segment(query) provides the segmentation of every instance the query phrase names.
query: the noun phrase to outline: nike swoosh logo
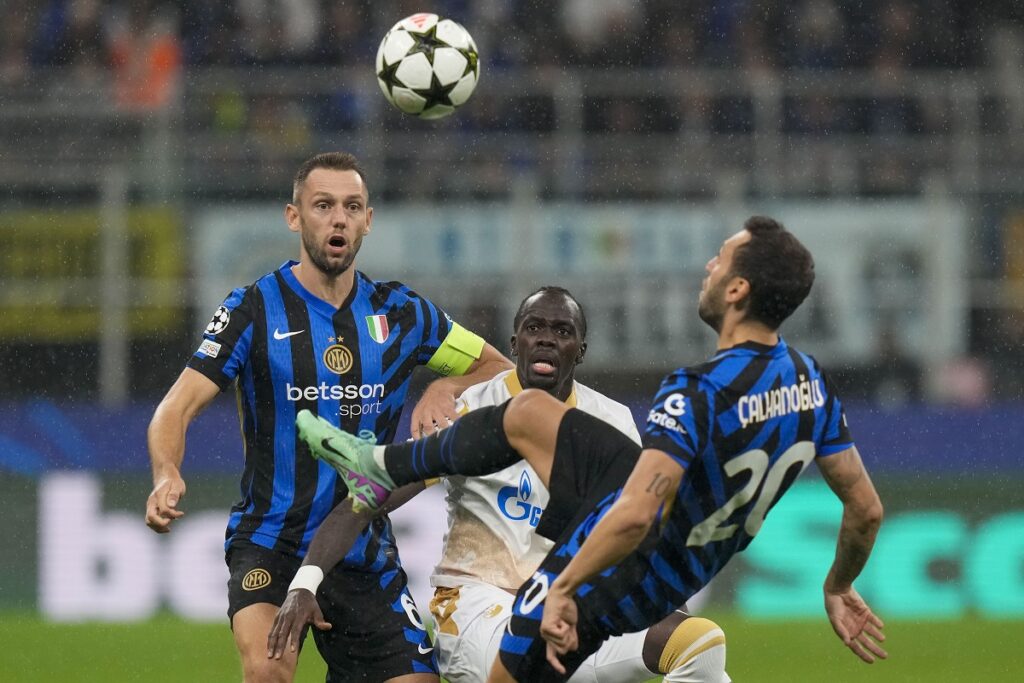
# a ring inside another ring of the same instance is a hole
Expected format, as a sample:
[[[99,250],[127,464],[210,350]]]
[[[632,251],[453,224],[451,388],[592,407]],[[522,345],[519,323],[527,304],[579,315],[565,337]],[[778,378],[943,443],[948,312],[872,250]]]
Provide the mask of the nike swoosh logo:
[[[427,648],[423,648],[423,646],[421,645],[417,645],[418,652],[421,654],[426,654],[430,653],[434,649],[433,647]]]
[[[275,340],[282,340],[287,338],[301,333],[306,330],[293,331],[293,332],[280,333],[278,329],[275,328],[273,335]]]
[[[322,438],[321,445],[323,449],[328,451],[339,456],[344,457],[344,454],[339,451],[332,446],[331,446],[329,438]]]

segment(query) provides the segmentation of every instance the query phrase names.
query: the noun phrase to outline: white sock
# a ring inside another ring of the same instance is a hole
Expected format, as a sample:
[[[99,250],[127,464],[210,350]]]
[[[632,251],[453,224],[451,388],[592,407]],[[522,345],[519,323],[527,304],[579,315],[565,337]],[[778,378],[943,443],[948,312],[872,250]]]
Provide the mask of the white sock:
[[[666,683],[730,683],[731,679],[725,671],[726,657],[726,645],[714,645],[696,655],[677,668],[666,674],[663,679]]]
[[[384,455],[385,453],[385,446],[381,445],[373,446],[372,454],[372,458],[375,465],[379,470],[379,472],[386,481],[386,483],[390,483],[391,486],[394,487],[394,483],[386,468]]]
[[[674,645],[673,649],[666,649],[659,664],[663,669],[671,667],[663,680],[669,683],[728,683],[732,681],[725,671],[726,657],[726,645],[724,633],[718,625],[712,621],[698,617],[690,617],[679,626],[670,640],[670,646]]]

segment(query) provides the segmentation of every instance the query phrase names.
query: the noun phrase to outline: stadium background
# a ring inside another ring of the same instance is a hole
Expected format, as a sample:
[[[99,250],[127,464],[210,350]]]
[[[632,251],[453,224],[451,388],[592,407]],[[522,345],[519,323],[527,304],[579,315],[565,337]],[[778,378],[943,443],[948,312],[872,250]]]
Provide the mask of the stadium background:
[[[789,339],[823,359],[847,400],[851,426],[887,506],[888,519],[860,588],[889,622],[891,662],[863,668],[835,642],[820,610],[819,584],[830,559],[839,509],[812,473],[774,511],[757,542],[714,583],[700,609],[719,618],[730,637],[730,671],[737,680],[1019,680],[1024,629],[1023,381],[1024,377],[1024,11],[1018,2],[647,0],[332,1],[298,0],[175,1],[31,0],[0,5],[0,403],[0,638],[0,680],[234,680],[238,665],[223,618],[222,528],[242,457],[230,396],[216,402],[189,433],[187,517],[169,537],[157,538],[141,522],[149,482],[143,433],[151,411],[182,366],[221,297],[294,254],[281,214],[296,164],[315,151],[343,148],[363,158],[377,215],[359,263],[372,277],[406,280],[504,350],[519,298],[542,283],[568,286],[589,311],[591,348],[580,378],[646,412],[644,402],[665,370],[704,358],[713,340],[693,314],[703,263],[749,213],[781,217],[815,251],[821,275],[811,300],[785,330]],[[466,24],[481,49],[483,77],[469,105],[447,120],[431,123],[400,117],[381,98],[370,67],[377,42],[394,20],[427,9]],[[443,514],[436,496],[396,520],[421,606]],[[321,678],[316,656],[306,653],[302,680]]]

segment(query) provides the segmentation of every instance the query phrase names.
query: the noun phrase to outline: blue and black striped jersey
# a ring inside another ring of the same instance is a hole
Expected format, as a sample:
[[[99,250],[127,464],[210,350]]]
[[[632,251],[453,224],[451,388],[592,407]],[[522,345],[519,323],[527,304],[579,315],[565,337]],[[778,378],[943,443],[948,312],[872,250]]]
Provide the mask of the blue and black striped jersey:
[[[400,283],[376,283],[357,271],[354,287],[346,302],[339,309],[309,293],[293,275],[291,261],[247,287],[234,290],[214,314],[199,348],[187,364],[224,388],[236,383],[245,454],[240,500],[233,506],[226,534],[226,547],[241,539],[269,548],[303,556],[317,527],[348,491],[331,467],[314,459],[294,428],[297,411],[308,409],[350,432],[371,429],[382,444],[394,437],[414,367],[428,363],[454,324],[441,309]],[[380,570],[395,553],[390,522],[370,524],[344,560],[347,565]]]
[[[780,340],[774,347],[749,342],[721,351],[702,365],[678,370],[664,378],[648,416],[643,447],[664,451],[686,469],[671,506],[662,517],[659,537],[640,564],[640,575],[626,577],[640,587],[610,610],[606,624],[627,632],[648,625],[649,614],[668,614],[709,582],[734,554],[746,548],[761,527],[767,513],[814,457],[825,457],[853,446],[843,411],[835,392],[815,360]]]

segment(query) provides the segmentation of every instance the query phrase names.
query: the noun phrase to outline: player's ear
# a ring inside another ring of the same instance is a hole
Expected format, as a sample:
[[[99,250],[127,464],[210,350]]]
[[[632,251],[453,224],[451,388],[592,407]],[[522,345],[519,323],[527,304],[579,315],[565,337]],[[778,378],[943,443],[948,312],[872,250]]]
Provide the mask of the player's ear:
[[[517,337],[513,335],[510,341],[510,357],[517,357],[516,342]]]
[[[587,349],[587,342],[581,342],[579,350],[575,362],[577,365],[582,363]]]
[[[731,279],[726,289],[725,296],[726,303],[737,303],[748,297],[750,293],[750,282],[743,277],[737,276]]]
[[[290,231],[297,233],[300,231],[299,211],[297,206],[291,203],[290,203],[285,206],[284,214],[286,222]]]
[[[372,225],[373,211],[372,207],[367,206],[366,211],[366,220],[365,227],[363,231],[363,235],[369,234],[371,230]]]

